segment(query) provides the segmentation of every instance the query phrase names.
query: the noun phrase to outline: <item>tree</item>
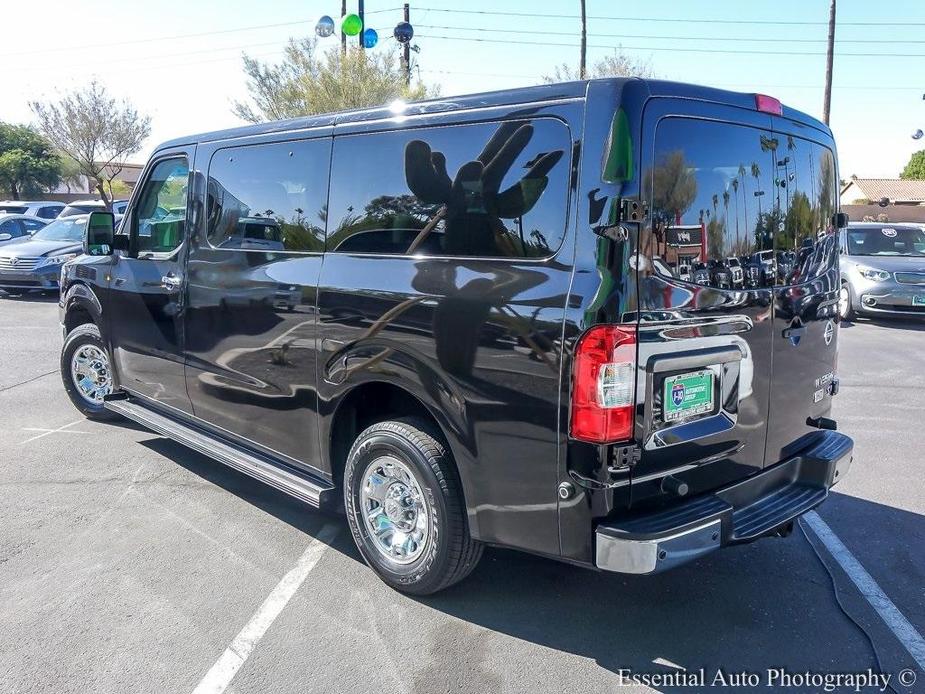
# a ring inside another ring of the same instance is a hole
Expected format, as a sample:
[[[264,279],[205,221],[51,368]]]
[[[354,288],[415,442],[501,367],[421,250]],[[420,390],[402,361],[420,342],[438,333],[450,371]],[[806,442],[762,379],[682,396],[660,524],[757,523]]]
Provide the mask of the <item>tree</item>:
[[[57,103],[30,102],[30,107],[38,119],[41,131],[61,150],[77,162],[80,174],[86,176],[96,188],[108,209],[112,201],[107,188],[122,170],[129,156],[138,152],[150,133],[150,117],[141,115],[128,101],[118,102],[109,96],[105,88],[94,80],[86,87],[68,94]]]
[[[405,75],[387,55],[350,47],[344,55],[336,47],[321,52],[314,39],[289,39],[282,62],[274,65],[263,63],[245,54],[243,58],[250,101],[235,101],[232,112],[249,123],[283,119],[355,108],[363,108],[382,105],[397,99],[418,100],[438,95],[438,89],[424,86],[420,81],[409,87],[405,82]]]
[[[61,178],[61,161],[54,151],[53,144],[29,127],[0,123],[0,188],[8,191],[11,198],[17,200],[23,195],[29,197],[35,196],[57,185]]]
[[[900,178],[906,180],[925,180],[925,150],[921,150],[912,154],[909,161],[900,175]]]
[[[638,77],[651,78],[656,76],[649,61],[639,60],[628,55],[618,48],[611,54],[606,55],[594,62],[586,76],[591,79],[611,77]],[[552,83],[572,81],[583,79],[580,75],[580,71],[568,63],[562,63],[554,68],[553,74],[542,76],[543,83]]]

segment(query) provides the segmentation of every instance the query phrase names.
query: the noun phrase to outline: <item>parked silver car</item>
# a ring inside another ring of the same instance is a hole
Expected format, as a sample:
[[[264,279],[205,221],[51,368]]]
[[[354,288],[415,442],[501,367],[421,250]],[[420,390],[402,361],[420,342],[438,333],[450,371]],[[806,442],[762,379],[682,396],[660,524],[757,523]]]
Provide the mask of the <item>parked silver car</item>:
[[[840,246],[841,290],[839,304],[841,318],[849,320],[858,315],[925,316],[925,227],[913,224],[872,223],[852,223],[840,231],[839,242]]]

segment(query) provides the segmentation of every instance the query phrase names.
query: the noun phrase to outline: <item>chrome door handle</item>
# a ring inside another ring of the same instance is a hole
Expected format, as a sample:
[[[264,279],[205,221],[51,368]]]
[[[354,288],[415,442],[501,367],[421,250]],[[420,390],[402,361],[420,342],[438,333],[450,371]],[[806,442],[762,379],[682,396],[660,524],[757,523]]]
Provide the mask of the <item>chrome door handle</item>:
[[[178,291],[181,286],[181,278],[171,275],[166,275],[161,278],[161,283],[163,287],[169,291]]]

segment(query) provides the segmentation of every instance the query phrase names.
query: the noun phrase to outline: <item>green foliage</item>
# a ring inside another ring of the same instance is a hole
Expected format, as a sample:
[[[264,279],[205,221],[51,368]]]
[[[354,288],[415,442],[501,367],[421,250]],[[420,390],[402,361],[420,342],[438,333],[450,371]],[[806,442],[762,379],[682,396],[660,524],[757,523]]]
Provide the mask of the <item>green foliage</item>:
[[[105,186],[120,173],[128,157],[139,151],[150,133],[150,118],[142,115],[127,102],[118,102],[109,96],[105,88],[94,80],[89,85],[68,94],[58,102],[31,102],[30,107],[38,119],[41,132],[57,147],[77,163],[80,174],[92,180],[105,203],[109,204],[110,198]]]
[[[654,173],[654,194],[648,193],[647,197],[652,200],[653,212],[657,217],[672,225],[677,217],[683,216],[697,196],[697,182],[696,177],[681,150],[676,150],[662,157],[656,166]],[[714,195],[714,212],[719,198]]]
[[[586,79],[594,79],[612,77],[632,77],[651,78],[656,77],[650,62],[636,59],[625,53],[618,47],[614,52],[595,61],[586,72]],[[546,75],[541,78],[544,83],[554,83],[581,80],[578,68],[566,63],[556,66],[551,75]]]
[[[912,154],[909,161],[900,175],[900,178],[906,180],[925,180],[925,150],[921,150]]]
[[[344,56],[338,47],[321,51],[314,39],[305,38],[289,40],[282,62],[274,65],[263,63],[246,55],[243,59],[250,101],[235,101],[232,112],[247,122],[258,122],[382,105],[397,99],[411,101],[437,96],[438,90],[418,82],[410,86],[405,84],[405,76],[391,56],[350,46]]]
[[[808,196],[803,191],[798,191],[791,197],[789,209],[784,220],[784,230],[775,234],[776,240],[775,247],[779,249],[796,249],[804,239],[813,237],[816,227],[816,219],[817,213],[813,208]]]
[[[0,188],[13,199],[37,196],[58,184],[61,179],[62,162],[55,152],[52,143],[29,127],[0,123]]]

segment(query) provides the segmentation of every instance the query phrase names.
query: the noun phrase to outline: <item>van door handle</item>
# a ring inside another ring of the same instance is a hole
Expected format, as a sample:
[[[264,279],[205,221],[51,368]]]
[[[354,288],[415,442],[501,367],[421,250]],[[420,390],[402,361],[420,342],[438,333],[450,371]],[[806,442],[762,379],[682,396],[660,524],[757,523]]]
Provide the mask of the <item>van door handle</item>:
[[[805,326],[799,326],[786,329],[783,332],[783,337],[786,339],[793,337],[801,338],[805,333],[806,329]]]
[[[174,275],[166,275],[161,278],[161,285],[166,289],[171,292],[178,291],[181,286],[181,279]]]

